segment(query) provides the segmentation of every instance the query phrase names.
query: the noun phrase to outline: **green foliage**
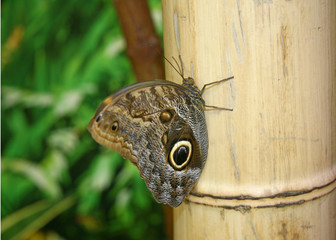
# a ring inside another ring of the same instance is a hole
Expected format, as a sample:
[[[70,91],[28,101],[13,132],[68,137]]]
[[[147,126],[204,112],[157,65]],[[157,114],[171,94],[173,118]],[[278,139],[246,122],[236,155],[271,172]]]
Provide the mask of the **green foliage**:
[[[162,208],[154,200],[134,166],[114,152],[104,148],[95,143],[87,131],[87,124],[101,101],[111,93],[134,81],[131,67],[125,54],[125,45],[118,23],[117,17],[110,0],[96,1],[82,1],[78,0],[58,1],[34,0],[26,1],[18,0],[2,1],[1,56],[2,99],[1,115],[2,138],[1,189],[1,201],[2,223],[1,234],[4,239],[33,239],[41,237],[48,239],[93,239],[164,239]],[[150,4],[156,17],[160,11],[160,1],[152,0]]]

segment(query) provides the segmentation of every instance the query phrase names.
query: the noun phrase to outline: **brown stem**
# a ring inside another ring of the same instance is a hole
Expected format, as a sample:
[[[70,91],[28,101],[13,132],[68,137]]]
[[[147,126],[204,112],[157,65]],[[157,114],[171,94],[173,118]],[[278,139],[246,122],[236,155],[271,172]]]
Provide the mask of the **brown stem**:
[[[149,8],[146,0],[113,0],[127,44],[127,52],[133,66],[134,71],[139,82],[142,81],[157,79],[164,79],[165,75],[164,71],[163,56],[160,40],[155,31],[153,23],[150,14]],[[164,208],[166,227],[166,234],[173,240],[173,225],[172,208],[165,205]]]
[[[155,31],[153,23],[150,14],[149,8],[146,0],[113,0],[127,44],[127,53],[130,59],[138,81],[143,81],[157,79],[164,79],[164,70],[160,40]]]

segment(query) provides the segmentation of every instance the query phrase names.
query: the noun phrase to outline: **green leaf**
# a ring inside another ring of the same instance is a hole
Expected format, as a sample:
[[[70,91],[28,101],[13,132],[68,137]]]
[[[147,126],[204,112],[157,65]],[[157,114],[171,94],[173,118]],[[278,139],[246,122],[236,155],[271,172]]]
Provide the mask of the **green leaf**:
[[[15,173],[21,174],[29,180],[46,195],[51,198],[57,198],[61,195],[61,191],[60,187],[56,181],[47,173],[39,166],[26,160],[22,159],[17,159],[9,161],[10,160],[3,159],[4,163],[1,170],[16,172]]]
[[[13,240],[20,239],[26,239],[57,216],[65,211],[74,205],[76,201],[76,198],[73,194],[56,202],[40,201],[33,204],[27,206],[5,218],[2,221],[1,236],[2,234],[3,239]]]
[[[100,195],[101,197],[102,192],[109,188],[113,183],[115,174],[120,164],[121,160],[120,156],[117,153],[109,151],[110,152],[103,153],[95,157],[88,171],[81,182],[79,190],[81,196],[80,201],[79,207],[80,211],[85,213],[89,212],[93,209],[99,205]]]

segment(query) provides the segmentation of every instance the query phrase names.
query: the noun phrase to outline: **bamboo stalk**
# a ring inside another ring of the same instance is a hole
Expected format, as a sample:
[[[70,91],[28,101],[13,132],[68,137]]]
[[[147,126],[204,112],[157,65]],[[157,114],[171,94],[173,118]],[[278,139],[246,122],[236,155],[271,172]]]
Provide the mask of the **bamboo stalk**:
[[[185,203],[174,210],[174,239],[336,239],[336,110],[336,2],[332,0],[320,1],[260,1],[219,0],[207,1],[197,0],[191,1],[163,0],[163,9],[164,49],[166,57],[182,55],[185,77],[192,76],[200,88],[205,84],[234,75],[234,80],[209,89],[204,95],[205,102],[209,105],[232,108],[233,112],[223,111],[206,111],[206,116],[209,139],[209,151],[207,163],[198,183]],[[166,78],[180,83],[181,79],[172,68],[166,65]]]

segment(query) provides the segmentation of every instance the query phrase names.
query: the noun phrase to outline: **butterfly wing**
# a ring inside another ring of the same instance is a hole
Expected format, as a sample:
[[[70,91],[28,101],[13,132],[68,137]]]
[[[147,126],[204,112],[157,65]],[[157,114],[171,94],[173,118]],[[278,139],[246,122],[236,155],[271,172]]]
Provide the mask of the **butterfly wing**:
[[[92,136],[97,142],[118,152],[125,158],[130,160],[138,169],[141,176],[157,201],[175,207],[182,203],[197,181],[200,175],[207,157],[208,140],[204,114],[204,104],[199,94],[192,89],[167,81],[155,80],[132,85],[121,90],[105,99],[89,123],[89,130]]]

